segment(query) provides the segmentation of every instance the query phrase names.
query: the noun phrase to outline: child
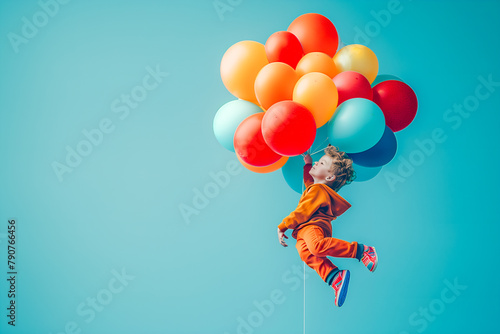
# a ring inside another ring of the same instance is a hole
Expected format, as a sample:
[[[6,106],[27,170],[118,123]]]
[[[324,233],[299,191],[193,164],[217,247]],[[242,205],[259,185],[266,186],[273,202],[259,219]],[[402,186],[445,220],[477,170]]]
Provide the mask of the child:
[[[365,266],[372,272],[376,269],[378,258],[374,247],[370,247],[357,242],[349,242],[332,237],[332,229],[331,222],[352,206],[336,192],[342,187],[352,182],[356,177],[352,165],[352,161],[344,152],[338,151],[337,147],[329,145],[325,150],[325,155],[312,166],[312,159],[308,153],[304,158],[304,182],[306,187],[295,210],[278,225],[278,233],[279,241],[284,247],[288,246],[284,241],[286,229],[293,229],[292,236],[297,240],[296,247],[302,260],[310,267],[315,270],[325,282],[333,287],[335,294],[335,305],[339,307],[343,304],[346,296],[350,275],[349,270],[340,270],[325,256],[355,258],[362,261]]]

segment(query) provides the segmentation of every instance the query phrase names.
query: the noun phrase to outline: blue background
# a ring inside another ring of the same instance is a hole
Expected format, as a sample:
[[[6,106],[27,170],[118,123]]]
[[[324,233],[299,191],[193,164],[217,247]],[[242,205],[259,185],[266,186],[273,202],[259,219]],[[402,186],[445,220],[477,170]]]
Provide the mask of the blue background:
[[[376,13],[388,9],[389,1],[231,1],[230,9],[219,16],[211,0],[195,1],[72,1],[61,6],[36,35],[14,51],[8,33],[22,34],[23,16],[32,22],[40,7],[36,1],[0,1],[0,141],[1,163],[0,186],[0,261],[4,278],[6,274],[7,220],[17,219],[17,311],[16,328],[7,325],[7,280],[2,278],[0,285],[1,333],[303,333],[440,333],[493,332],[500,307],[498,277],[498,195],[500,156],[498,151],[500,86],[480,90],[488,94],[460,124],[444,120],[448,108],[473,100],[480,77],[500,82],[499,1],[400,1],[398,14],[391,14],[390,22],[377,23]],[[323,14],[333,21],[345,45],[360,42],[373,50],[379,59],[380,73],[399,76],[416,91],[419,101],[418,114],[409,127],[397,133],[398,147],[397,156],[370,181],[353,183],[339,191],[353,206],[333,224],[335,237],[376,246],[381,261],[374,274],[352,259],[332,259],[338,266],[352,270],[349,292],[343,308],[334,307],[334,293],[311,268],[306,268],[305,328],[304,323],[303,265],[290,237],[288,249],[279,245],[275,226],[296,207],[300,195],[289,188],[280,171],[259,175],[240,167],[223,186],[213,188],[211,173],[219,173],[238,160],[215,140],[211,125],[218,107],[235,98],[223,87],[218,66],[225,51],[237,41],[252,40],[264,43],[273,32],[285,30],[296,17],[309,11]],[[74,149],[85,138],[81,131],[94,129],[107,117],[115,127],[60,183],[51,164],[66,162],[66,145]],[[169,74],[123,120],[112,110],[112,103],[141,83],[149,65]],[[386,179],[420,150],[415,140],[426,141],[440,127],[446,140],[438,144],[403,181],[391,187]],[[197,191],[202,191],[210,186],[215,195],[186,220],[180,210],[194,203]],[[106,303],[93,317],[80,315],[76,308],[97,297]],[[124,284],[116,282],[114,270],[130,276]],[[463,288],[455,293],[446,288],[455,281]],[[363,41],[356,36],[359,30],[370,33]],[[279,302],[264,302],[277,295]]]

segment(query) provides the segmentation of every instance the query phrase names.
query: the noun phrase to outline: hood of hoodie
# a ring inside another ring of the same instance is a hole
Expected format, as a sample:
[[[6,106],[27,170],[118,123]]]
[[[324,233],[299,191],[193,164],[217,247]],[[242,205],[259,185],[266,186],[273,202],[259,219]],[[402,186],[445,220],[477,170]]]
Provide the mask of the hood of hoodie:
[[[328,186],[324,184],[316,184],[322,187],[329,195],[331,199],[332,204],[331,209],[333,214],[337,217],[341,215],[347,210],[351,207],[351,204],[348,202],[335,191],[331,188]]]

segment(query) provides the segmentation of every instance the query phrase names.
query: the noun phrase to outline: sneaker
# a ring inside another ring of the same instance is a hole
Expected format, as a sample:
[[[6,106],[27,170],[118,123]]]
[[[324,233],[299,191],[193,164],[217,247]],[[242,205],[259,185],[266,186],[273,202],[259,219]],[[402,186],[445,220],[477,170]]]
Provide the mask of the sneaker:
[[[339,307],[342,306],[346,297],[349,281],[350,277],[350,273],[349,270],[340,270],[336,275],[331,285],[335,292],[335,305]]]
[[[378,257],[376,251],[374,247],[364,245],[364,251],[361,260],[366,267],[372,272],[374,272],[377,266],[378,261]]]

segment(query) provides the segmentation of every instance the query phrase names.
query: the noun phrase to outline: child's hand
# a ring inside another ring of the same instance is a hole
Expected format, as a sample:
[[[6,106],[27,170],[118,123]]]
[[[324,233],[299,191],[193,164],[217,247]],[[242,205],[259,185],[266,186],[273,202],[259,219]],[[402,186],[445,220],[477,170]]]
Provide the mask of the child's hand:
[[[312,164],[312,159],[310,155],[311,154],[306,154],[304,157],[304,163],[307,164]]]
[[[278,233],[279,241],[282,246],[286,247],[289,246],[285,243],[284,238],[285,238],[289,239],[288,238],[285,234],[285,232],[282,232],[278,227]]]

